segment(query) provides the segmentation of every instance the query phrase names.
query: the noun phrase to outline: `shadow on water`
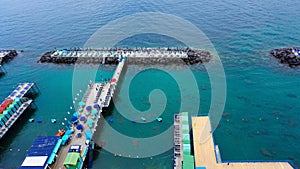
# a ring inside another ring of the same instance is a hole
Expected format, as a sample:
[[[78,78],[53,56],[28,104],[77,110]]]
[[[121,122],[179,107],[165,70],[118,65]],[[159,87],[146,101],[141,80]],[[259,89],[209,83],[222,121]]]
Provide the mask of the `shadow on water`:
[[[2,155],[7,149],[8,149],[13,141],[16,137],[23,129],[26,124],[30,118],[34,113],[37,109],[38,108],[33,105],[26,110],[24,112],[15,123],[8,131],[3,137],[0,141],[0,159]],[[1,165],[0,167],[1,169]],[[2,146],[3,145],[5,146]]]

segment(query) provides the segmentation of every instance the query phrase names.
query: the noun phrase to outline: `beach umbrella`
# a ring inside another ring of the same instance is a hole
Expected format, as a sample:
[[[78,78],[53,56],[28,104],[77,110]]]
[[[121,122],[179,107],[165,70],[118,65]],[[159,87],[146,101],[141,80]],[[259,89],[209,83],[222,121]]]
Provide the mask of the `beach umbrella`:
[[[99,104],[94,104],[93,108],[98,109],[100,108]]]
[[[94,109],[92,111],[93,116],[94,114],[95,116],[98,112],[98,110]]]
[[[81,101],[81,102],[78,103],[79,106],[85,106],[85,103]]]
[[[90,125],[94,124],[93,123],[93,120],[91,119],[90,119],[86,122]]]
[[[81,118],[80,116],[80,121],[85,121],[86,119],[85,115],[84,117],[83,115]]]
[[[91,106],[87,106],[86,109],[87,111],[91,111],[92,109],[92,107]]]
[[[83,126],[80,124],[79,123],[76,127],[76,129],[81,130],[83,129]]]
[[[75,117],[79,116],[79,113],[78,112],[74,112],[73,115]]]
[[[72,122],[74,122],[79,119],[75,116],[74,115],[71,119]]]
[[[112,82],[116,82],[116,78],[113,78],[109,81]]]

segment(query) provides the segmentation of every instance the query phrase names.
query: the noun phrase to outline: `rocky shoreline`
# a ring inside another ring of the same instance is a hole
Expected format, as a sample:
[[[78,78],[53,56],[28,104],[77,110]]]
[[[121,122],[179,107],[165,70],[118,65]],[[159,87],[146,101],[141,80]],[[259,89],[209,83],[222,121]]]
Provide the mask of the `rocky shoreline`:
[[[142,52],[147,53],[147,52],[155,50],[159,52],[166,52],[173,56],[171,57],[154,57],[148,56],[150,57],[128,57],[128,64],[157,64],[180,63],[184,63],[190,65],[199,64],[207,62],[211,60],[213,56],[210,52],[202,50],[182,49],[122,49],[123,52]],[[89,56],[81,57],[66,56],[58,57],[53,57],[54,51],[48,51],[41,56],[39,63],[44,63],[67,64],[73,64],[77,63],[86,64],[102,64],[113,65],[118,64],[118,57],[113,56],[107,57],[93,57]],[[121,50],[119,49],[113,49],[99,50],[89,49],[85,50],[77,49],[68,51],[95,51],[116,52]],[[174,57],[172,54],[177,52],[186,53],[187,57]]]
[[[9,62],[11,60],[18,55],[18,52],[15,50],[0,50],[0,57],[1,55],[0,60],[0,64]]]
[[[292,68],[300,66],[300,47],[296,48],[286,48],[274,49],[270,51],[270,55],[278,59],[280,63],[285,64]]]

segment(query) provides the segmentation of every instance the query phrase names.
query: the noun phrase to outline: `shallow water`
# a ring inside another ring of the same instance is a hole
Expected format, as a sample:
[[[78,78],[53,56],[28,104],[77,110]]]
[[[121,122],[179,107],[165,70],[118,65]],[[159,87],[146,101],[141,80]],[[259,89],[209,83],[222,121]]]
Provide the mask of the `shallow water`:
[[[299,104],[300,92],[299,87],[300,73],[299,69],[291,69],[278,64],[276,60],[269,57],[268,51],[275,47],[299,46],[300,37],[299,30],[300,23],[293,20],[299,17],[298,7],[300,2],[296,1],[214,1],[203,1],[199,2],[194,0],[184,1],[141,1],[137,3],[133,1],[93,1],[89,2],[73,1],[56,2],[52,1],[35,1],[27,2],[2,0],[0,4],[0,48],[22,49],[26,51],[4,66],[8,73],[0,79],[0,98],[5,98],[18,82],[29,81],[36,82],[42,94],[35,99],[38,109],[34,112],[22,118],[23,122],[13,128],[5,138],[1,140],[0,167],[9,168],[15,168],[21,164],[28,149],[37,135],[53,135],[61,126],[72,104],[72,88],[73,66],[40,64],[35,62],[42,53],[55,47],[69,47],[82,46],[89,37],[100,27],[117,18],[138,12],[158,11],[176,15],[189,21],[195,25],[207,35],[217,49],[225,69],[227,85],[226,117],[223,117],[214,135],[224,160],[258,160],[265,159],[270,160],[291,159],[300,166],[299,127]],[[158,134],[172,124],[172,114],[177,113],[179,92],[176,83],[165,74],[158,71],[147,71],[135,78],[131,86],[136,91],[131,94],[132,103],[138,110],[146,110],[149,106],[148,94],[151,89],[161,88],[170,100],[163,116],[163,123],[152,122],[137,130],[137,125],[119,115],[118,111],[114,110],[111,116],[116,120],[110,126],[129,135],[137,135],[143,137]],[[94,168],[124,168],[125,162],[127,168],[172,168],[172,150],[152,158],[136,159],[117,157],[106,151],[100,151],[95,158]],[[199,69],[192,68],[200,90],[201,102],[198,114],[207,114],[210,104],[210,86],[208,77],[203,67]],[[120,44],[131,46],[183,46],[171,38],[144,35],[125,40]],[[112,76],[113,68],[101,68],[104,79]],[[26,122],[30,117],[43,120],[42,124]],[[262,149],[271,153],[273,157],[267,157],[260,153]],[[78,88],[85,90],[88,78]],[[50,119],[55,117],[59,120],[56,124],[51,124]],[[129,66],[127,74],[134,72],[134,66]],[[83,73],[91,71],[84,67],[79,70]],[[206,90],[202,90],[202,85],[206,85]],[[174,71],[175,75],[182,73]],[[154,79],[165,79],[160,81]]]

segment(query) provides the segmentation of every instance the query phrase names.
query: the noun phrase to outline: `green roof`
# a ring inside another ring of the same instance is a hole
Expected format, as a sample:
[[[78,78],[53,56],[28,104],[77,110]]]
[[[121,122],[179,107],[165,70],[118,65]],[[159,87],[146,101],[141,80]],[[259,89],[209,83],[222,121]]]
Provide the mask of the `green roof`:
[[[194,167],[194,157],[193,156],[184,154],[183,159],[183,167],[181,168],[186,169],[193,169]]]
[[[64,165],[71,165],[76,166],[80,158],[80,154],[75,152],[69,152],[66,157],[65,162],[64,160]]]

